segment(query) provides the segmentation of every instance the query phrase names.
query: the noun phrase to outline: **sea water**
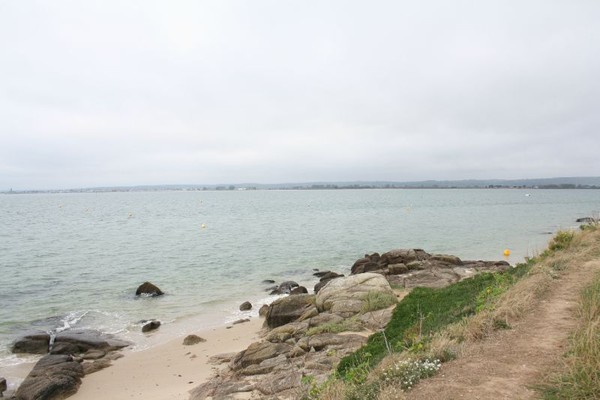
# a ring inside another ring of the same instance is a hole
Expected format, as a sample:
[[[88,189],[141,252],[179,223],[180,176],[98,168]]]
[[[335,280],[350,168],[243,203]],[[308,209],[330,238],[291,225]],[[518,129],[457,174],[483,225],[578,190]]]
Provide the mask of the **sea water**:
[[[256,315],[259,305],[273,301],[263,280],[293,280],[311,289],[317,280],[312,275],[314,269],[335,271],[347,274],[354,261],[366,253],[387,251],[396,248],[422,248],[429,252],[454,254],[463,259],[502,260],[504,248],[512,251],[509,261],[514,264],[544,249],[553,232],[575,226],[575,218],[592,215],[600,208],[600,192],[593,190],[561,190],[404,189],[396,190],[266,191],[178,191],[0,195],[0,366],[22,362],[24,358],[9,354],[8,346],[21,333],[34,329],[55,332],[76,328],[98,329],[133,341],[136,349],[142,349],[172,337],[229,323],[243,317]],[[167,294],[156,298],[135,297],[135,289],[145,280],[157,285]],[[142,320],[157,319],[164,323],[156,334],[141,334]],[[256,305],[252,311],[239,312],[238,305],[247,299]]]

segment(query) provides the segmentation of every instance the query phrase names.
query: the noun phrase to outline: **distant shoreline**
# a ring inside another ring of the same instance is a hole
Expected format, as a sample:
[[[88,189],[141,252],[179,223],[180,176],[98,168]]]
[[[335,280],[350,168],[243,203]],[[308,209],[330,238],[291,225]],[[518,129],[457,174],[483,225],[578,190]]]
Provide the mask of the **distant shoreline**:
[[[414,182],[364,182],[356,183],[350,182],[328,183],[255,184],[195,185],[146,185],[56,189],[47,189],[3,190],[0,194],[42,194],[65,193],[103,193],[126,192],[194,191],[271,191],[275,190],[292,191],[339,190],[422,189],[511,189],[544,190],[552,189],[563,190],[589,190],[600,189],[600,177],[596,178],[563,178],[520,180],[510,181],[492,180],[470,181],[436,181]]]

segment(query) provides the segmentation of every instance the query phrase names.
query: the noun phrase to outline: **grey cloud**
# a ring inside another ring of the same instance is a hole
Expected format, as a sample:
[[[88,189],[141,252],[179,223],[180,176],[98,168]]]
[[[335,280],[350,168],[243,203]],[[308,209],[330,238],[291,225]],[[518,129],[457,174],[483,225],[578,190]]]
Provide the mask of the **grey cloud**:
[[[406,2],[378,1],[291,2],[271,1],[82,2],[26,0],[0,3],[0,187],[40,188],[149,183],[269,182],[307,180],[510,178],[600,174],[595,147],[598,125],[600,50],[599,3],[590,1],[557,2],[537,1],[447,2],[442,1]]]

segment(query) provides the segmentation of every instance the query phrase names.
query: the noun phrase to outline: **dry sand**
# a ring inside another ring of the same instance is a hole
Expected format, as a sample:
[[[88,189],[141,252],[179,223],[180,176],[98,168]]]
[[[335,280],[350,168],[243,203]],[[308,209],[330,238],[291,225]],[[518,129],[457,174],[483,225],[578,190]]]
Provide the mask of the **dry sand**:
[[[252,318],[249,322],[233,325],[229,330],[225,326],[206,331],[188,332],[203,337],[207,341],[189,346],[182,345],[183,337],[175,339],[165,344],[138,352],[126,351],[124,357],[113,362],[112,366],[84,377],[80,389],[70,400],[110,400],[141,399],[148,400],[189,399],[189,391],[204,382],[222,367],[208,364],[209,357],[219,354],[241,351],[253,342],[259,340],[259,334],[263,322],[263,318]]]

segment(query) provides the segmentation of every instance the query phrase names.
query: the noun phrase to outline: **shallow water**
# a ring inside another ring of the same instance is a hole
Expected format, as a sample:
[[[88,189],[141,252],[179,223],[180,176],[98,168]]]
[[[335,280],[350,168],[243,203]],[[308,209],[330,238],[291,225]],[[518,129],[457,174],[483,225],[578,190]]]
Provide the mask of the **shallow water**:
[[[413,190],[121,192],[107,193],[0,195],[0,366],[21,361],[6,352],[7,345],[20,333],[33,328],[53,331],[75,327],[95,328],[134,340],[139,348],[204,327],[220,325],[257,311],[242,313],[236,309],[243,300],[259,305],[270,300],[263,279],[295,280],[310,287],[317,281],[311,276],[313,269],[329,269],[346,272],[355,260],[368,252],[383,252],[395,248],[422,248],[429,252],[454,254],[464,259],[502,259],[504,248],[512,251],[509,261],[514,263],[543,250],[553,231],[574,226],[576,218],[590,215],[600,209],[600,192],[592,190]],[[135,298],[135,287],[147,280],[155,283],[167,294],[158,298]],[[159,318],[164,324],[156,335],[145,336],[140,333],[141,319]]]

